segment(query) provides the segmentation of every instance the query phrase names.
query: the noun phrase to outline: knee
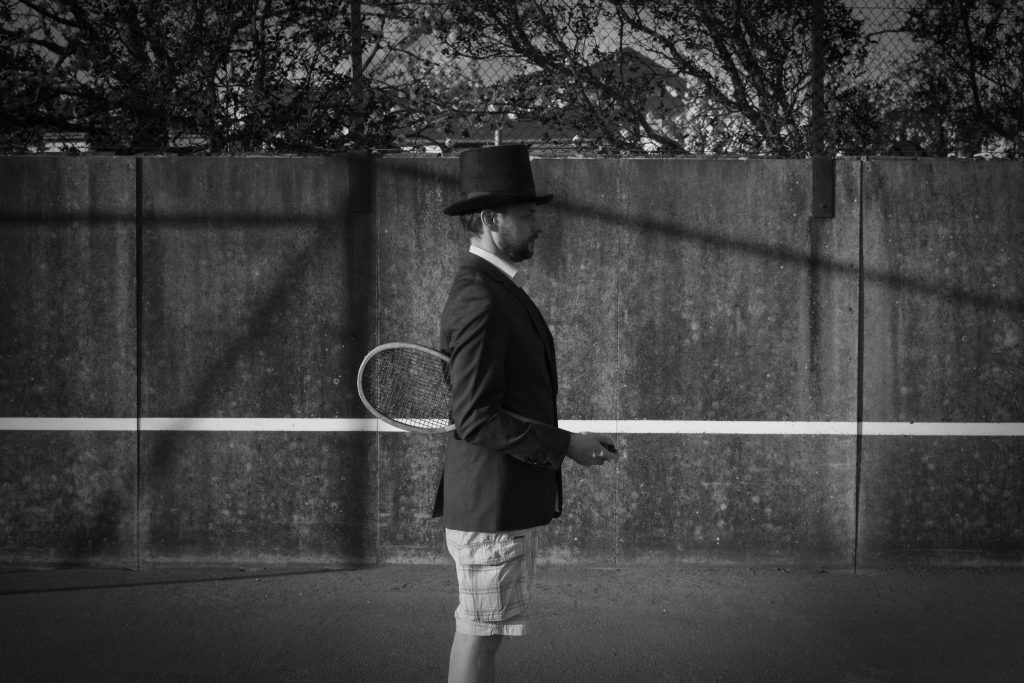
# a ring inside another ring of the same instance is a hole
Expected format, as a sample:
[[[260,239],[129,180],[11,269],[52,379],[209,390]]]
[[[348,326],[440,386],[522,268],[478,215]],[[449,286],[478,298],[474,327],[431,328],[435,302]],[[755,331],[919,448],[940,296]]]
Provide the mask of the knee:
[[[496,653],[498,649],[503,642],[505,636],[499,635],[495,635],[493,636],[486,636],[481,639],[481,647],[486,651],[492,653]]]

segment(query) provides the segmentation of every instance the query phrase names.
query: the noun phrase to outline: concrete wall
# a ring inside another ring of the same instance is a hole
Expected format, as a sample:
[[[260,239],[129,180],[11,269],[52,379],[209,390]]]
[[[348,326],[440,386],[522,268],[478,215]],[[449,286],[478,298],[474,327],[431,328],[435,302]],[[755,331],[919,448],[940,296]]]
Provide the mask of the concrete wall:
[[[141,328],[141,415],[149,418],[333,418],[361,414],[359,400],[350,389],[361,356],[374,339],[373,237],[369,221],[349,212],[347,159],[185,158],[141,160],[140,256]],[[140,446],[142,560],[171,560],[180,558],[291,557],[315,561],[372,556],[375,478],[372,434],[224,431],[143,431]]]
[[[920,160],[913,162],[867,162],[863,164],[864,212],[864,419],[870,421],[1021,423],[1024,416],[1024,165],[1009,162],[979,163]],[[865,563],[1022,559],[1024,548],[1024,439],[1017,437],[866,437],[862,452],[861,560]]]
[[[84,158],[0,157],[0,417],[106,418],[136,418],[136,161],[128,158]],[[134,564],[137,551],[137,437],[131,431],[59,430],[0,431],[0,552],[4,558],[38,558],[51,562],[92,561]]]
[[[563,421],[615,431],[627,461],[598,471],[566,466],[566,513],[546,534],[549,558],[570,561],[786,562],[841,566],[912,562],[1020,562],[1024,549],[1022,270],[1024,256],[1023,165],[1013,162],[838,160],[834,219],[809,219],[810,161],[540,159],[534,162],[538,184],[557,193],[525,285],[547,317],[558,346]],[[428,517],[442,458],[443,438],[366,430],[353,381],[361,355],[379,341],[408,340],[432,345],[451,273],[467,242],[456,221],[439,214],[456,189],[455,159],[382,157],[363,169],[355,158],[0,158],[0,275],[3,287],[0,352],[0,558],[9,562],[358,561],[433,561],[442,556],[441,532]],[[963,436],[975,423],[1011,423],[1000,436]],[[909,423],[947,423],[918,435]]]

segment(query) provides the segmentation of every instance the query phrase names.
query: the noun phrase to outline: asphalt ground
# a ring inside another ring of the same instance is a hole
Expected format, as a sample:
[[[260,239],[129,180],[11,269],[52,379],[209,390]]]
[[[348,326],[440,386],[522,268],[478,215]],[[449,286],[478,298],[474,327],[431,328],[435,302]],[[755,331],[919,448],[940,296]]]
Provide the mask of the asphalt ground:
[[[547,564],[539,566],[531,634],[503,644],[498,666],[500,681],[1024,681],[1024,571],[1008,569],[933,569],[842,572],[784,567],[629,566],[607,567]],[[191,567],[150,568],[137,571],[109,569],[26,570],[8,567],[0,573],[0,679],[8,681],[445,681],[456,594],[453,568],[445,565],[383,565],[354,569]]]

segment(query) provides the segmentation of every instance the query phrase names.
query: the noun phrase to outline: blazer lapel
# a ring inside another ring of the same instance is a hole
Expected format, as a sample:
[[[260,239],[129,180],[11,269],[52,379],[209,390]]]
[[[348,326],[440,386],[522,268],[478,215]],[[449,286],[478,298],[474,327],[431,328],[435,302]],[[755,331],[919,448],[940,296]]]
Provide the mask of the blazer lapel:
[[[536,330],[544,341],[546,360],[549,373],[553,380],[552,384],[557,387],[557,382],[554,343],[553,337],[547,324],[538,308],[527,293],[514,283],[507,282],[506,287],[511,289],[516,297],[527,310]]]
[[[497,268],[480,257],[469,254],[464,262],[467,265],[477,268],[492,278],[513,295],[525,308],[535,329],[544,341],[545,359],[548,371],[552,379],[552,386],[557,387],[557,375],[555,357],[554,341],[549,328],[541,313],[527,293]]]

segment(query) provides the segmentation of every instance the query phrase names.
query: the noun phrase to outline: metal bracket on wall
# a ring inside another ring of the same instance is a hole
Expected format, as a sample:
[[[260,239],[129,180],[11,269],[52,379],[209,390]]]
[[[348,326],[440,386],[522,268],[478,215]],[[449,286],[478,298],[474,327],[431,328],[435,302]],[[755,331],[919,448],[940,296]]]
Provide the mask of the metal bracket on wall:
[[[818,218],[833,218],[835,214],[835,158],[817,156],[812,158],[811,175],[811,217]]]
[[[360,150],[347,153],[348,169],[348,182],[349,204],[348,211],[353,214],[372,211],[372,181],[371,152],[367,150]]]

